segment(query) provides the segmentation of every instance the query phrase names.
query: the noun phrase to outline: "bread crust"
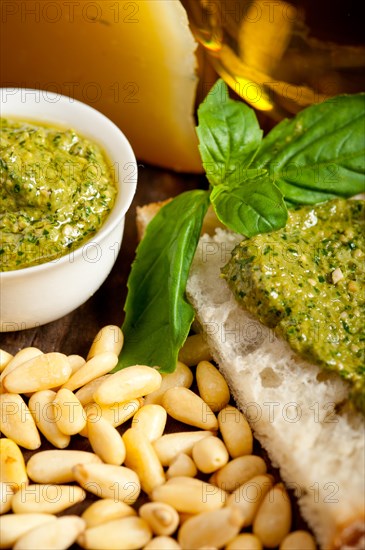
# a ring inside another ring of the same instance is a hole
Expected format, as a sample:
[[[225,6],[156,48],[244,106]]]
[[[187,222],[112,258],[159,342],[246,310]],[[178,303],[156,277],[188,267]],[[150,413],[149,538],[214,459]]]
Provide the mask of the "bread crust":
[[[347,524],[339,528],[338,533],[334,539],[332,547],[336,550],[363,550],[365,547],[365,531],[364,520],[361,516],[357,518],[354,518]]]
[[[171,202],[172,198],[169,199],[162,201],[150,203],[146,205],[137,207],[136,212],[136,222],[138,239],[142,240],[148,224],[151,220],[164,205]],[[203,221],[202,234],[206,234],[213,235],[217,227],[224,227],[222,223],[218,219],[212,207],[210,205]]]

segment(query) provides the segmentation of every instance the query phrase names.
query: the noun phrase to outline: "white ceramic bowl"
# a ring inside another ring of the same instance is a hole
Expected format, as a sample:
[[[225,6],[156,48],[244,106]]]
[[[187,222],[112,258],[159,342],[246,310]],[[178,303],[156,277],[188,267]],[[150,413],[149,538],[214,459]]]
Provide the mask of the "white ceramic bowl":
[[[56,260],[32,267],[0,273],[0,332],[27,329],[53,321],[67,314],[85,302],[101,285],[109,273],[116,259],[122,240],[125,216],[134,196],[137,182],[137,164],[132,148],[124,135],[116,125],[98,111],[82,103],[62,95],[44,91],[15,88],[1,88],[0,92],[1,96],[1,116],[32,120],[73,128],[78,132],[102,146],[115,168],[118,185],[118,193],[115,204],[109,216],[97,234],[75,251]]]

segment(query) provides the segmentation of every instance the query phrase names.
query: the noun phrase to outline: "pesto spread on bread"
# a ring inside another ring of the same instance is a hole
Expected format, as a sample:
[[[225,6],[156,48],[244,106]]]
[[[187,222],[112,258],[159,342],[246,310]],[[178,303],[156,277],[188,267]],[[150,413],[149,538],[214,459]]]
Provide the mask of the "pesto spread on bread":
[[[97,231],[104,222],[114,203],[117,189],[108,160],[99,146],[72,130],[16,120],[1,119],[0,148],[0,180],[1,184],[0,229],[0,271],[8,271],[35,265],[58,258],[81,245]]]
[[[223,274],[238,301],[264,324],[270,327],[287,340],[292,348],[302,356],[331,371],[335,371],[351,384],[353,401],[359,409],[365,410],[364,331],[365,284],[365,263],[364,228],[365,202],[361,200],[349,200],[338,199],[312,206],[307,206],[291,210],[286,227],[268,234],[260,234],[241,242],[233,251],[231,260],[223,269]]]

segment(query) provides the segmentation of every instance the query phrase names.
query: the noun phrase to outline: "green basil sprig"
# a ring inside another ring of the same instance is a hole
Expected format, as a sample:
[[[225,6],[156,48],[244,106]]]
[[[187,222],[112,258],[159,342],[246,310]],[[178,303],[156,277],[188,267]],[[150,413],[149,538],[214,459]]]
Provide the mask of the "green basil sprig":
[[[365,155],[365,126],[364,122],[365,106],[365,94],[336,96],[322,103],[311,106],[303,110],[294,119],[282,121],[264,138],[254,160],[253,167],[268,169],[271,178],[290,202],[301,204],[313,204],[337,197],[348,197],[364,191]]]
[[[253,110],[242,102],[229,99],[227,86],[219,79],[197,111],[199,123],[197,128],[200,152],[210,187],[209,191],[198,190],[186,192],[178,196],[162,208],[149,224],[145,235],[138,248],[128,281],[128,294],[125,306],[125,320],[122,328],[125,336],[125,343],[116,370],[137,363],[160,367],[162,372],[170,372],[175,369],[178,353],[189,332],[194,313],[184,295],[191,264],[198,242],[204,216],[210,202],[221,221],[231,230],[249,237],[285,227],[287,219],[287,207],[296,204],[313,204],[337,197],[349,197],[365,190],[365,148],[364,144],[365,94],[339,96],[307,108],[290,120],[283,120],[264,138]]]
[[[235,179],[242,176],[239,172],[249,166],[262,141],[263,132],[260,128],[254,110],[243,103],[229,99],[227,86],[222,80],[218,80],[203,103],[199,106],[198,113],[199,125],[196,130],[199,138],[199,148],[206,174],[209,182],[212,186],[224,184],[227,179]]]
[[[188,335],[195,311],[185,298],[185,289],[190,267],[200,235],[202,223],[209,204],[209,192],[202,190],[193,190],[181,194],[165,205],[149,223],[144,237],[137,248],[136,255],[128,281],[128,292],[125,308],[126,314],[123,329],[125,341],[119,363],[114,370],[136,364],[145,364],[151,366],[159,366],[164,373],[175,370],[178,352]]]
[[[271,231],[286,225],[287,217],[287,211],[282,193],[270,180],[267,174],[265,175],[253,177],[236,185],[227,186],[221,185],[213,187],[210,197],[211,202],[220,221],[233,230],[248,237]]]
[[[229,99],[227,87],[222,80],[218,80],[198,110],[199,125],[197,131],[200,142],[199,148],[207,177],[212,187],[212,203],[219,220],[232,230],[249,237],[258,233],[278,229],[286,225],[288,204],[313,204],[337,197],[349,197],[365,190],[365,135],[364,130],[365,108],[365,94],[336,96],[322,103],[310,106],[299,113],[292,119],[282,121],[263,138],[254,111],[241,102]]]

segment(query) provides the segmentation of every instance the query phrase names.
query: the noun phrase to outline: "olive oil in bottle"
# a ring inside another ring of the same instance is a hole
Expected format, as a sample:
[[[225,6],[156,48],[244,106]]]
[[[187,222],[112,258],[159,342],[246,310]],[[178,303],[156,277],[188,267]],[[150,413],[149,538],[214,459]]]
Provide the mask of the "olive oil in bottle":
[[[338,94],[365,91],[365,48],[361,12],[361,3],[354,0],[289,0],[181,0],[188,12],[190,24],[195,37],[205,48],[216,71],[238,95],[258,110],[264,111],[274,119],[290,116],[307,106]]]

